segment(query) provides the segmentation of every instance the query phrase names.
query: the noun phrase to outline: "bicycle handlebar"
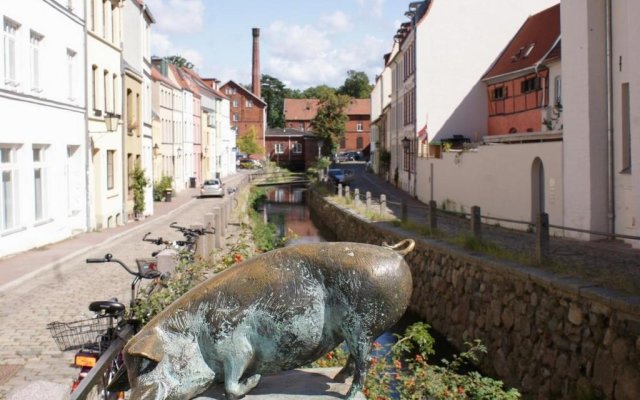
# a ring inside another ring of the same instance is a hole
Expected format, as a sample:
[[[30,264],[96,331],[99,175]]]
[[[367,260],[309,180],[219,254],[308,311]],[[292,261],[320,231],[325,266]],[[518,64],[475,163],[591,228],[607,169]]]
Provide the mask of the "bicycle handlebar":
[[[111,262],[119,264],[122,267],[130,274],[138,278],[143,279],[153,279],[158,277],[162,274],[158,271],[149,271],[143,275],[139,272],[136,272],[132,270],[122,261],[118,259],[113,258],[112,254],[108,253],[102,258],[90,258],[86,259],[86,263],[107,263]]]
[[[177,230],[181,232],[185,235],[193,235],[198,236],[206,234],[215,234],[215,228],[209,228],[214,230],[208,230],[204,228],[189,228],[177,225],[177,222],[173,222],[168,226],[170,227]]]
[[[142,241],[149,242],[154,244],[159,245],[165,244],[165,242],[162,238],[162,237],[147,239],[147,238],[151,233],[150,231],[143,236]]]

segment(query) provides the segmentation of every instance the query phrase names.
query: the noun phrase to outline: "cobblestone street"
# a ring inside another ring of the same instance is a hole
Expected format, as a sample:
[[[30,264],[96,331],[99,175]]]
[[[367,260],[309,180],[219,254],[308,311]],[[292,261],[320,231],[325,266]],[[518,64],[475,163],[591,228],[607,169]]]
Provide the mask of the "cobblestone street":
[[[66,262],[61,267],[53,268],[0,292],[0,398],[4,398],[10,390],[37,380],[44,380],[69,385],[78,372],[72,365],[74,351],[60,352],[45,326],[52,321],[70,321],[92,317],[87,305],[92,301],[116,297],[127,306],[130,299],[130,285],[132,277],[117,264],[86,264],[85,259],[89,257],[101,257],[108,252],[134,268],[136,258],[148,257],[158,246],[140,241],[145,232],[152,232],[152,236],[173,240],[182,239],[182,235],[168,226],[175,221],[184,226],[205,222],[203,216],[223,200],[216,198],[193,198],[169,215],[161,216],[126,232],[117,239],[94,247]],[[227,187],[235,187],[243,175],[238,175],[227,181]],[[180,196],[193,196],[197,191],[188,189]],[[234,227],[230,225],[226,236],[233,235]]]

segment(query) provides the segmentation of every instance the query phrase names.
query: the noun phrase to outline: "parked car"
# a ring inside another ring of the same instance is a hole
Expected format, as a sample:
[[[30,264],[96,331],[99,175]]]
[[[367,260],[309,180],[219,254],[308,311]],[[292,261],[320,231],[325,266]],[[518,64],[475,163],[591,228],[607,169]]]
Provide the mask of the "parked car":
[[[257,169],[262,168],[262,166],[259,161],[252,159],[248,158],[244,158],[239,160],[239,167],[245,169]]]
[[[215,179],[205,180],[201,187],[200,194],[201,192],[201,197],[214,196],[223,197],[225,193],[224,186],[220,179],[214,178]]]
[[[348,184],[352,182],[354,178],[354,174],[352,170],[348,169],[328,169],[328,175],[329,179],[333,181],[336,184]]]

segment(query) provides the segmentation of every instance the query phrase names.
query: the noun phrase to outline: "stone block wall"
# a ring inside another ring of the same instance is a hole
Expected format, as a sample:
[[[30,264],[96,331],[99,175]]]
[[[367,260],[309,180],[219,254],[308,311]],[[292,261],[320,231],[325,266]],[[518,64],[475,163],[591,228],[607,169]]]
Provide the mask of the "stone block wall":
[[[640,399],[640,300],[636,297],[627,297],[572,278],[563,278],[539,269],[496,260],[476,253],[472,254],[452,245],[437,240],[421,239],[385,223],[373,223],[312,193],[309,197],[312,217],[321,230],[328,230],[337,240],[380,244],[384,241],[394,243],[408,237],[416,239],[416,249],[405,257],[413,271],[414,289],[411,309],[460,349],[464,349],[464,342],[479,338],[487,348],[488,353],[480,367],[484,372],[502,380],[509,386],[519,388],[526,398],[545,399]]]

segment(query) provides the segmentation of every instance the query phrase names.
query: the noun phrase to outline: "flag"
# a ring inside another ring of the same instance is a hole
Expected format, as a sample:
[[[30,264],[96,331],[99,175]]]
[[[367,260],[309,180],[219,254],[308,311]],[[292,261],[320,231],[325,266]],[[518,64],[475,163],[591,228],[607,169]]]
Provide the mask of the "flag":
[[[426,143],[428,138],[427,128],[427,124],[426,122],[422,129],[419,130],[417,134],[418,138],[423,142],[421,143]]]

